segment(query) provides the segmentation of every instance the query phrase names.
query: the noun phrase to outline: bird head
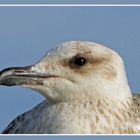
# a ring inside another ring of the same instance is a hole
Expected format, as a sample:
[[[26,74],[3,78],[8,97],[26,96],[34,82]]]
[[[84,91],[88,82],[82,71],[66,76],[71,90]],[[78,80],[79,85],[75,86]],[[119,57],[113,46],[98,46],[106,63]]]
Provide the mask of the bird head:
[[[125,71],[123,62],[120,56],[114,51],[110,49],[99,44],[83,41],[72,41],[66,42],[61,44],[57,47],[51,50],[37,63],[29,66],[23,67],[13,67],[5,69],[0,72],[0,85],[9,86],[14,86],[18,85],[30,88],[37,91],[47,98],[48,100],[53,101],[59,102],[63,101],[80,100],[84,100],[89,99],[93,100],[97,99],[101,97],[105,97],[108,99],[112,99],[122,101],[127,97],[131,95],[131,93],[128,85]]]

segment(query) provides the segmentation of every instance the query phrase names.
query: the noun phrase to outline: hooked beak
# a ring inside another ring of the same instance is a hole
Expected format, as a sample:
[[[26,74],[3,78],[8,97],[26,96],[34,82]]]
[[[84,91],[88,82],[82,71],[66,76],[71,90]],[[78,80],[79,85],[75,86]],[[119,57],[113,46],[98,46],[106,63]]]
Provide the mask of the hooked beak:
[[[32,67],[34,66],[28,66],[24,67],[15,67],[7,68],[1,71],[0,72],[0,85],[7,86],[23,85],[43,85],[43,82],[44,78],[57,77],[57,76],[45,74],[38,73],[32,70]]]

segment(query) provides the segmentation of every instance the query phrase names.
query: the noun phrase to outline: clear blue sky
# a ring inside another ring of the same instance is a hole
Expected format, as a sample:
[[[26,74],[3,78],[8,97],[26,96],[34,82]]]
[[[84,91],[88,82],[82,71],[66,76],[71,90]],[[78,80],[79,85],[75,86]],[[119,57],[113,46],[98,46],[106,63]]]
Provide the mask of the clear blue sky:
[[[140,7],[0,7],[0,70],[7,67],[14,66],[22,66],[32,64],[39,60],[46,52],[46,51],[60,43],[65,41],[74,40],[84,40],[96,42],[107,46],[117,51],[123,58],[125,62],[127,72],[129,81],[132,91],[136,92],[140,92],[140,63],[139,59],[140,53]],[[36,105],[41,102],[44,98],[36,92],[26,89],[19,87],[0,87],[0,109],[2,113],[0,115],[0,131],[12,120],[18,115],[28,110]]]

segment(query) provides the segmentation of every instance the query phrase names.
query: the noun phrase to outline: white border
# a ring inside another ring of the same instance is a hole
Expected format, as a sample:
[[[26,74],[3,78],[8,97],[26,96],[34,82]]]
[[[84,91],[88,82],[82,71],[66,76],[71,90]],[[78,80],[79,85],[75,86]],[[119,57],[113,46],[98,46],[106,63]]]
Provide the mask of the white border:
[[[84,136],[88,137],[93,136],[100,136],[98,137],[103,136],[101,137],[106,136],[123,136],[121,137],[130,136],[140,136],[140,134],[0,134],[0,137],[5,136],[9,136],[9,137],[13,136],[11,137],[16,136],[50,136],[51,137],[56,136],[54,137],[59,136],[59,137],[64,136],[74,136],[78,137],[79,136],[83,136],[84,138]]]
[[[14,7],[12,6],[17,7],[25,7],[23,6],[30,7],[47,7],[45,6],[50,7],[127,7],[125,6],[130,7],[139,7],[140,5],[140,4],[0,4],[0,6],[5,7]]]
[[[0,7],[140,7],[140,4],[0,4]],[[7,137],[16,136],[51,136],[49,137],[56,136],[140,136],[140,134],[0,134],[0,138],[2,136],[9,136]]]

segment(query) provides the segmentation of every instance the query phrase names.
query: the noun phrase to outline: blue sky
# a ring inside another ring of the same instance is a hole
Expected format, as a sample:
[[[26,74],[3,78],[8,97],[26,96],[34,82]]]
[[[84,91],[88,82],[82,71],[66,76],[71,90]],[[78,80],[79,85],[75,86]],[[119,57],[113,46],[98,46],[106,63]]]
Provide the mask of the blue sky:
[[[20,66],[29,65],[34,63],[40,59],[50,49],[54,47],[58,44],[65,41],[74,40],[84,40],[96,42],[102,44],[111,48],[117,51],[124,59],[129,82],[132,91],[140,93],[140,60],[139,62],[140,48],[140,7],[0,7],[0,70],[12,66]],[[39,103],[44,99],[41,95],[36,92],[24,88],[18,87],[0,87],[0,108],[1,112],[0,123],[0,131],[13,119],[18,115],[30,109]]]

